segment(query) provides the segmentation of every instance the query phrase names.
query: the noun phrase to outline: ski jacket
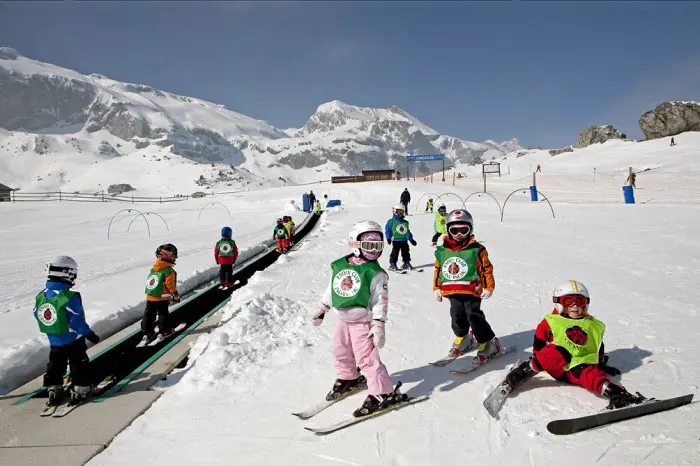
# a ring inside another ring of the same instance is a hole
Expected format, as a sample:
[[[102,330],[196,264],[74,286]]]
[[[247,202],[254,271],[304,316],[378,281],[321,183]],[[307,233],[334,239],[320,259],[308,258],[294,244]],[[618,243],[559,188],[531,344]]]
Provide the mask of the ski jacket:
[[[80,294],[76,292],[68,303],[66,309],[66,314],[69,326],[68,333],[57,335],[47,334],[48,339],[51,347],[55,347],[64,346],[74,342],[78,339],[87,335],[92,331],[86,322]],[[50,298],[55,296],[61,291],[70,289],[71,285],[61,282],[47,281],[44,290],[44,296]],[[34,307],[33,312],[35,319],[36,317],[37,307]]]
[[[443,239],[443,246],[446,251],[458,251],[468,249],[478,249],[476,260],[476,264],[477,280],[468,285],[452,285],[448,288],[443,289],[443,284],[440,279],[442,264],[436,258],[433,281],[433,290],[442,289],[444,297],[456,294],[467,294],[480,297],[482,290],[487,290],[493,292],[495,288],[495,280],[493,274],[493,266],[489,258],[486,248],[475,240],[473,234],[466,243],[460,244],[455,242],[446,235]]]
[[[403,191],[401,194],[400,199],[400,203],[407,205],[409,202],[410,204],[411,198],[410,193],[407,191]]]
[[[397,215],[393,215],[391,219],[389,219],[385,225],[385,238],[388,240],[393,239],[393,233],[392,228],[393,224],[392,220],[396,220],[396,221],[404,223],[408,226],[408,221],[404,218]],[[413,241],[413,235],[409,228],[406,238],[400,239],[396,239],[395,242],[400,242]]]
[[[388,310],[388,285],[389,277],[386,271],[382,270],[375,274],[369,286],[370,296],[369,304],[366,308],[360,306],[337,309],[332,307],[332,295],[333,277],[331,276],[325,291],[319,303],[319,308],[332,309],[335,311],[339,319],[346,322],[364,322],[376,320],[386,321]],[[349,254],[346,259],[351,256]]]
[[[177,285],[177,273],[173,269],[165,279],[163,286],[162,295],[158,297],[146,294],[146,301],[169,301],[173,297],[178,296]],[[172,268],[175,265],[162,260],[157,259],[152,268],[152,270],[157,272],[168,268]]]
[[[222,265],[226,265],[235,264],[239,252],[236,243],[230,238],[226,237],[222,237],[222,240],[229,240],[232,244],[232,250],[233,254],[229,256],[220,256],[219,251],[219,243],[216,244],[214,252],[216,263]]]

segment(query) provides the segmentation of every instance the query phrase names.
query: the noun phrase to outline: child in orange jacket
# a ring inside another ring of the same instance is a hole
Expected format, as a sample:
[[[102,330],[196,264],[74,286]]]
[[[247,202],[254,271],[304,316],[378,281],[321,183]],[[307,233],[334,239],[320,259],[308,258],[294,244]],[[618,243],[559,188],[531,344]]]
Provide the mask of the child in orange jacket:
[[[141,325],[144,335],[142,340],[151,341],[156,338],[155,327],[156,314],[158,318],[159,333],[166,336],[173,331],[168,321],[169,313],[168,309],[171,298],[174,303],[179,303],[181,298],[177,290],[177,275],[173,267],[176,261],[178,253],[177,248],[171,244],[165,244],[158,247],[155,254],[157,259],[153,266],[147,278],[145,290],[146,294],[146,306]]]
[[[467,353],[477,342],[480,348],[475,359],[482,361],[492,357],[501,351],[500,344],[480,307],[482,300],[490,298],[495,288],[492,265],[485,247],[476,241],[473,235],[473,219],[470,213],[463,209],[456,209],[448,214],[446,222],[447,234],[442,245],[435,250],[435,265],[433,287],[435,298],[440,303],[445,296],[449,299],[452,322],[452,330],[457,337],[448,353],[448,358],[455,358]],[[465,338],[471,332],[473,337]]]

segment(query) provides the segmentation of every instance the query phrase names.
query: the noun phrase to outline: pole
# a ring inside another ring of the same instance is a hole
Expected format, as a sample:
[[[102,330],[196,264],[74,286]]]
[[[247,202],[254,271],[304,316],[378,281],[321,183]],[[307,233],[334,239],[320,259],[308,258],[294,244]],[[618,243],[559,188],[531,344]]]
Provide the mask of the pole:
[[[486,173],[483,173],[483,191],[484,193],[488,192],[486,190]]]
[[[455,186],[455,181],[456,175],[454,171],[453,172],[453,186]]]
[[[442,159],[442,181],[445,182],[445,158],[443,154]]]
[[[595,182],[596,176],[596,169],[594,166],[593,171],[593,182]]]

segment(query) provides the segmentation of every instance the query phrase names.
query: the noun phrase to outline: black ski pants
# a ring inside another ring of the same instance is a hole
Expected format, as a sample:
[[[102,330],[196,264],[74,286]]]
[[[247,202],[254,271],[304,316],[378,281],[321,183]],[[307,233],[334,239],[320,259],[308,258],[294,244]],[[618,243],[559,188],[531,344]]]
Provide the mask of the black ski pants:
[[[463,294],[451,295],[447,297],[450,302],[450,311],[452,322],[452,330],[457,337],[462,337],[466,336],[471,328],[475,338],[479,343],[484,343],[494,338],[495,334],[486,319],[484,313],[480,308],[482,300],[476,296]]]
[[[155,332],[155,326],[156,316],[158,319],[159,333],[165,333],[170,329],[168,321],[169,321],[169,314],[168,309],[169,305],[169,301],[164,300],[162,301],[147,301],[145,310],[141,325],[143,333],[148,336],[152,336]]]
[[[71,379],[74,385],[79,386],[87,386],[92,385],[92,375],[90,367],[85,338],[82,337],[69,344],[61,346],[51,347],[46,371],[43,381],[45,387],[53,385],[61,386],[69,364],[70,365]]]
[[[221,283],[230,283],[232,279],[232,276],[233,264],[221,264],[220,267],[219,277]]]
[[[392,250],[389,257],[390,263],[396,263],[399,255],[399,250],[401,253],[402,261],[405,263],[411,261],[409,245],[408,241],[392,241]]]

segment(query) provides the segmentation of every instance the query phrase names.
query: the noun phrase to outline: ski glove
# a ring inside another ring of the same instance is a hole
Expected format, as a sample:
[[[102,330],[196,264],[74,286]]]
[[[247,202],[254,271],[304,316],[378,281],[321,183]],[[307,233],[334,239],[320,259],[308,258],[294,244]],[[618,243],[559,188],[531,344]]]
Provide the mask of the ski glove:
[[[324,318],[326,313],[329,309],[329,308],[323,305],[319,305],[319,306],[315,314],[313,315],[312,320],[312,324],[315,326],[320,326],[323,321]]]
[[[372,338],[374,345],[377,349],[382,349],[385,344],[385,335],[384,322],[379,320],[372,320],[371,328],[368,334],[369,337]]]
[[[387,238],[387,242],[389,246],[390,245],[392,244],[392,240],[391,238]]]
[[[410,240],[410,242],[414,247],[417,246],[417,242],[414,240]]]
[[[181,302],[181,298],[179,294],[175,294],[174,296],[173,294],[173,301],[176,305],[177,304]]]
[[[615,367],[609,366],[607,364],[609,357],[606,353],[601,359],[598,366],[600,370],[607,374],[612,376],[616,376],[621,374],[621,371]]]
[[[89,341],[94,344],[96,344],[100,342],[100,337],[97,335],[92,331],[86,335],[85,338]]]
[[[442,290],[440,289],[436,289],[435,291],[434,289],[434,294],[436,301],[441,302],[442,302],[443,298]]]
[[[483,290],[482,291],[480,297],[482,299],[487,299],[491,297],[493,293],[494,292],[485,289]]]

